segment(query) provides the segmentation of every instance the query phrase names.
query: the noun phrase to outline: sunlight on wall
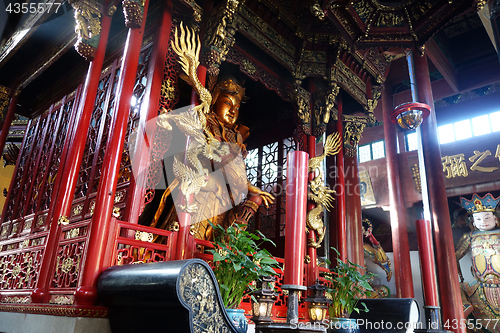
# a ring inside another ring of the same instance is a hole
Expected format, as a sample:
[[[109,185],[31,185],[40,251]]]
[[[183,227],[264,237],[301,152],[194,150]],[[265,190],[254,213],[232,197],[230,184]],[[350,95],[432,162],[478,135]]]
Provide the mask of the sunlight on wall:
[[[4,197],[3,193],[4,187],[8,192],[10,184],[14,171],[15,167],[16,166],[10,165],[3,167],[3,158],[4,157],[0,158],[0,215],[3,210],[6,198]]]

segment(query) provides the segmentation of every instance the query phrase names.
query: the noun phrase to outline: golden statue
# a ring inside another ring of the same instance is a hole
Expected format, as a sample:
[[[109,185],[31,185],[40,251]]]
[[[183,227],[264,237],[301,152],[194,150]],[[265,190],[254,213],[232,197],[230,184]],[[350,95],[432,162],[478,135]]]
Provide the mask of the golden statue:
[[[481,198],[475,193],[470,201],[461,197],[461,206],[467,210],[472,216],[475,231],[463,235],[459,242],[456,252],[456,257],[459,261],[470,249],[472,252],[472,265],[471,269],[474,276],[475,280],[469,283],[463,282],[463,277],[461,277],[463,290],[462,297],[464,296],[468,299],[463,300],[464,308],[464,312],[467,311],[467,300],[473,307],[472,313],[477,320],[500,320],[500,232],[498,219],[494,213],[500,198],[494,198],[490,193]],[[482,327],[489,329],[489,327]]]
[[[182,210],[191,214],[192,225],[191,230],[195,238],[211,241],[212,231],[210,224],[220,224],[227,228],[234,223],[246,223],[262,202],[268,208],[274,201],[274,196],[249,183],[243,158],[248,154],[244,142],[249,134],[249,128],[237,124],[240,106],[246,90],[236,83],[235,79],[227,78],[220,81],[214,88],[212,93],[202,86],[196,74],[200,48],[198,37],[192,32],[181,25],[181,33],[179,39],[176,30],[173,45],[174,51],[179,55],[182,68],[187,76],[182,76],[196,91],[200,99],[200,105],[194,107],[192,111],[179,114],[161,113],[157,124],[168,130],[172,130],[171,122],[175,122],[178,128],[192,139],[185,154],[185,162],[183,158],[174,157],[173,171],[176,178],[165,192],[159,208],[151,225],[155,227],[165,206],[166,199],[173,189],[180,184],[180,189],[184,197],[183,202],[176,206]],[[168,228],[176,221],[175,211],[172,207],[163,226]],[[248,193],[248,199],[243,205],[239,204]]]

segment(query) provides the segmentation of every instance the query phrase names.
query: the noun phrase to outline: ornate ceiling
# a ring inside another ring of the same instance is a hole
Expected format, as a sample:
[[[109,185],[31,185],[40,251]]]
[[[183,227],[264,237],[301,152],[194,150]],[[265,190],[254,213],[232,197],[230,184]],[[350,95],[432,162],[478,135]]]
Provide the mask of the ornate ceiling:
[[[456,16],[472,8],[479,10],[485,5],[486,1],[456,0],[452,1],[444,0],[425,1],[411,0],[402,1],[392,0],[363,0],[359,1],[337,0],[330,0],[325,5],[324,10],[350,44],[359,48],[374,47],[421,47],[435,33]]]

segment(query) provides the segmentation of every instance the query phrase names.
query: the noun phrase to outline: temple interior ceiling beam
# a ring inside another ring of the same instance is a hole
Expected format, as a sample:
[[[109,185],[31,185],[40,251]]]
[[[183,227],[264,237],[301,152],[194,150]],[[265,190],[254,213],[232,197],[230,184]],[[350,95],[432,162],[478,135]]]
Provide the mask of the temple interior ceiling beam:
[[[454,92],[456,93],[460,92],[458,79],[456,71],[452,65],[440,49],[435,41],[431,38],[425,45],[427,50],[426,54],[444,78]]]

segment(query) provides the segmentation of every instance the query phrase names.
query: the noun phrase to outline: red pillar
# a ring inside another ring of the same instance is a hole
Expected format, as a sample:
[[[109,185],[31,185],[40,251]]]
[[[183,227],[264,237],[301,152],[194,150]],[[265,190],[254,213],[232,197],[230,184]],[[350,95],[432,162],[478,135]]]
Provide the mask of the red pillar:
[[[285,257],[284,284],[306,290],[299,287],[304,285],[303,284],[303,263],[305,253],[306,241],[305,233],[307,206],[308,162],[309,156],[306,152],[300,151],[290,152],[287,157],[288,165],[286,181],[286,207],[285,250]]]
[[[20,91],[15,92],[17,91],[12,90],[11,93],[11,97],[10,102],[7,113],[2,126],[2,130],[0,134],[0,154],[2,154],[6,141],[11,124],[11,123],[13,119],[16,108],[18,97],[18,95]]]
[[[386,83],[385,89],[383,90],[382,97],[383,120],[385,144],[387,173],[390,208],[390,217],[392,233],[392,238],[394,258],[394,273],[396,285],[396,293],[398,298],[413,298],[414,296],[412,276],[405,209],[399,170],[399,156],[397,150],[397,125],[391,122],[390,117],[393,105],[390,84]]]
[[[425,306],[439,306],[438,299],[437,286],[434,255],[434,248],[432,238],[432,227],[430,221],[421,219],[416,221],[419,255],[420,259],[424,294]]]
[[[61,161],[59,169],[61,174],[56,181],[55,190],[52,196],[51,205],[48,215],[50,219],[50,230],[47,240],[47,244],[42,261],[38,280],[35,289],[32,294],[32,301],[36,303],[48,301],[49,294],[47,293],[52,275],[50,273],[53,266],[61,230],[58,220],[60,216],[69,216],[78,174],[80,169],[81,159],[84,151],[90,120],[94,105],[101,74],[111,22],[111,17],[103,13],[101,33],[97,50],[93,61],[90,63],[80,101],[78,112],[74,124],[74,131],[72,135],[67,137],[68,146],[65,146],[63,152],[66,151]]]
[[[153,56],[150,62],[148,73],[149,78],[142,104],[139,125],[137,132],[137,143],[135,148],[133,172],[131,177],[125,214],[123,220],[133,223],[137,223],[144,206],[145,187],[147,178],[147,171],[150,156],[148,153],[153,149],[153,142],[148,141],[146,137],[146,129],[148,133],[152,130],[146,128],[146,123],[150,120],[158,116],[158,103],[164,74],[165,60],[169,45],[170,35],[172,24],[172,16],[173,10],[172,1],[168,0],[165,4],[161,21],[158,31],[155,37]]]
[[[309,256],[310,261],[306,267],[307,271],[307,275],[306,286],[309,287],[316,283],[316,280],[319,276],[317,262],[317,249],[306,244],[307,250],[306,252]],[[312,136],[308,136],[308,153],[311,158],[316,156],[316,140],[315,136],[310,135]],[[316,240],[316,236],[314,231],[310,229],[307,239],[311,239],[314,243]],[[309,201],[307,205],[307,212],[311,211],[316,206],[313,202]],[[313,180],[316,174],[315,171],[308,174],[308,179],[309,181]]]
[[[119,170],[129,114],[135,81],[149,1],[144,3],[144,18],[140,29],[129,29],[124,51],[116,97],[117,102],[110,128],[109,138],[107,143],[101,179],[98,190],[95,211],[89,226],[89,235],[85,266],[82,271],[81,282],[75,293],[75,302],[79,305],[92,305],[97,297],[97,292],[96,288],[98,276],[103,268],[106,244],[114,201]]]
[[[349,260],[361,266],[364,266],[363,236],[362,231],[361,199],[360,194],[361,193],[358,172],[358,164],[357,155],[354,149],[350,149],[354,156],[344,156],[345,176],[345,200],[346,198],[345,214],[346,228],[348,245],[347,256]]]
[[[414,56],[416,80],[418,91],[418,101],[431,105],[431,113],[421,126],[422,142],[429,196],[431,207],[431,214],[434,227],[437,258],[438,276],[442,310],[444,323],[455,321],[461,323],[464,319],[460,294],[460,289],[457,271],[450,216],[448,208],[448,203],[444,181],[444,175],[442,171],[442,164],[438,137],[436,116],[434,108],[432,91],[427,60],[426,56]],[[458,327],[453,332],[465,332],[465,330]]]
[[[336,156],[335,162],[336,172],[336,184],[335,188],[336,194],[336,218],[337,240],[339,255],[340,253],[339,259],[345,262],[347,258],[347,240],[346,217],[345,181],[344,164],[344,150],[342,145],[342,147]],[[336,123],[336,130],[340,134],[342,143],[344,139],[342,117],[343,119],[343,112],[342,95],[339,93],[338,100],[338,120]],[[330,258],[334,258],[337,254],[333,254]]]

